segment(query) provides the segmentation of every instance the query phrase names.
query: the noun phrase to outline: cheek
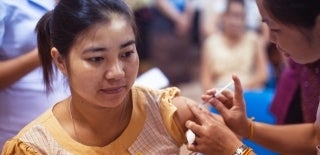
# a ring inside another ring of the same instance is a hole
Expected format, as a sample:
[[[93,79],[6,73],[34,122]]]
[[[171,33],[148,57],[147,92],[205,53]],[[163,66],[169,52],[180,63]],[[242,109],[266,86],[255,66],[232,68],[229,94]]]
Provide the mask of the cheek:
[[[97,72],[97,70],[90,69],[90,67],[81,61],[74,61],[70,66],[69,72],[69,76],[70,84],[72,87],[76,87],[80,88],[84,87],[85,89],[89,89],[95,85],[96,81],[100,79],[100,75],[99,77],[100,72]]]
[[[130,76],[130,78],[134,79],[134,81],[137,76],[139,68],[139,60],[138,58],[136,59],[132,62],[127,64],[126,65],[125,69],[127,74],[129,74],[126,76]]]

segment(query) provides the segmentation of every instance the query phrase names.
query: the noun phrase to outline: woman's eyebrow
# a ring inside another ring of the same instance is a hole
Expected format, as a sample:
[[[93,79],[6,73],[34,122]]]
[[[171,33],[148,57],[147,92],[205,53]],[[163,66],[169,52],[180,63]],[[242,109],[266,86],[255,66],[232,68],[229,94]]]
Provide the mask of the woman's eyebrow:
[[[86,49],[82,52],[84,53],[93,52],[97,52],[108,51],[108,48],[102,47],[91,47]]]
[[[108,48],[106,47],[96,47],[92,46],[94,47],[90,47],[84,50],[83,53],[94,52],[99,52],[108,51]],[[136,41],[134,40],[130,40],[120,45],[120,49],[124,48],[136,43]]]
[[[120,48],[124,48],[131,45],[136,43],[135,40],[130,40],[125,43],[120,45]]]

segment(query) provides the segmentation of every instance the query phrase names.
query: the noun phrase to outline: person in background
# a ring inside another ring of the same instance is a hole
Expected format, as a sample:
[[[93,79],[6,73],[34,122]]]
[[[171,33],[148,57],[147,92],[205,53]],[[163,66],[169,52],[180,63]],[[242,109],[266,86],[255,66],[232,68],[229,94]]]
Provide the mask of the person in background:
[[[149,45],[150,53],[150,59],[155,67],[158,67],[165,75],[168,79],[171,85],[179,85],[179,84],[191,81],[195,76],[198,69],[198,65],[200,53],[198,49],[197,38],[198,34],[197,21],[196,11],[190,0],[155,0],[154,5],[152,22],[150,26],[150,47]]]
[[[246,29],[245,22],[246,13],[245,13],[244,0],[228,0],[225,12],[222,17],[222,31],[210,35],[205,41],[203,45],[203,49],[201,58],[201,84],[204,90],[206,90],[215,87],[221,87],[230,81],[231,74],[236,74],[240,77],[244,84],[244,89],[262,89],[267,81],[268,75],[267,64],[268,64],[265,52],[265,47],[262,41],[259,37],[256,32],[253,32]]]
[[[231,134],[231,130],[238,135],[245,137],[263,146],[282,154],[301,154],[305,155],[312,154],[320,154],[320,109],[318,105],[317,109],[316,120],[312,123],[306,123],[287,125],[271,125],[253,121],[247,117],[246,110],[241,83],[238,77],[234,76],[235,92],[225,91],[220,95],[209,101],[216,90],[210,90],[203,96],[203,100],[210,102],[220,113],[224,121],[229,128],[225,128],[223,124],[217,122],[217,120],[210,115],[203,112],[194,106],[189,106],[198,119],[198,123],[191,121],[186,122],[186,126],[194,132],[197,136],[194,144],[187,146],[190,150],[209,153],[221,150],[219,146],[223,146],[223,150],[233,150],[235,146],[243,146],[242,142]],[[297,63],[308,66],[311,63],[317,62],[320,58],[320,1],[316,0],[302,1],[304,0],[257,0],[257,4],[263,20],[270,28],[270,39],[285,56],[290,58]],[[224,141],[217,141],[222,139]]]
[[[36,24],[42,15],[53,8],[56,4],[56,1],[51,0],[43,2],[32,0],[21,0],[17,1],[7,0],[1,0],[0,5],[0,86],[0,150],[7,139],[15,135],[20,129],[47,109],[54,103],[65,97],[68,92],[66,88],[63,85],[62,74],[57,74],[57,78],[52,81],[54,85],[54,91],[49,94],[46,94],[40,67],[40,61],[38,55],[38,51],[36,47],[36,35],[34,31]]]
[[[54,78],[53,74],[56,67],[64,74],[68,81],[71,95],[63,100],[57,103],[51,108],[24,128],[14,137],[5,143],[2,154],[105,154],[179,154],[180,146],[187,141],[185,135],[186,130],[185,123],[188,119],[195,120],[186,104],[197,104],[193,101],[180,95],[180,90],[174,87],[158,90],[133,85],[138,73],[139,59],[136,47],[136,38],[137,30],[132,12],[125,2],[121,0],[61,0],[56,7],[41,18],[37,25],[38,47],[42,64],[44,70],[43,75],[48,90],[53,90],[51,82]]]
[[[137,43],[137,49],[139,56],[140,63],[139,67],[139,71],[138,75],[140,75],[153,67],[153,64],[150,59],[150,34],[150,30],[153,18],[153,14],[154,0],[125,0],[125,1],[132,9],[134,13],[136,24],[137,24],[139,40],[138,38]]]

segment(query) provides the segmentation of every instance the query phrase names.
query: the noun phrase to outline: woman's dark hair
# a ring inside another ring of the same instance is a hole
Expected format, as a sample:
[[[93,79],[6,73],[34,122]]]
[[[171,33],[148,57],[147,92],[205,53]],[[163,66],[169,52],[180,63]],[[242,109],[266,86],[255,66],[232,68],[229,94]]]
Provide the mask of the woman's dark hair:
[[[266,9],[270,14],[271,16],[281,23],[285,24],[285,25],[303,28],[307,29],[311,29],[314,27],[316,19],[320,12],[320,0],[263,0],[263,4]]]
[[[42,17],[39,21],[36,27],[38,48],[39,52],[39,56],[42,64],[43,70],[43,76],[47,91],[51,91],[52,87],[51,88],[53,77],[54,79],[55,68],[53,64],[50,52],[52,47],[57,48],[59,52],[63,57],[67,57],[69,53],[70,49],[74,43],[77,37],[90,26],[99,23],[106,22],[110,22],[113,14],[117,14],[122,16],[126,18],[131,25],[135,34],[137,30],[136,26],[132,12],[126,3],[121,0],[60,0],[54,10],[49,12]]]

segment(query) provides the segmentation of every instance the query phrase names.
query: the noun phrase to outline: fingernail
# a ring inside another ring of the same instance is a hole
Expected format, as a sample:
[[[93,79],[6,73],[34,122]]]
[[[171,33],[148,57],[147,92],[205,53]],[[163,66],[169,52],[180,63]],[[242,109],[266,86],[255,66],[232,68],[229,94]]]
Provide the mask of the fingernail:
[[[190,123],[190,121],[186,121],[185,127],[186,126],[188,129],[190,126],[191,121]]]

